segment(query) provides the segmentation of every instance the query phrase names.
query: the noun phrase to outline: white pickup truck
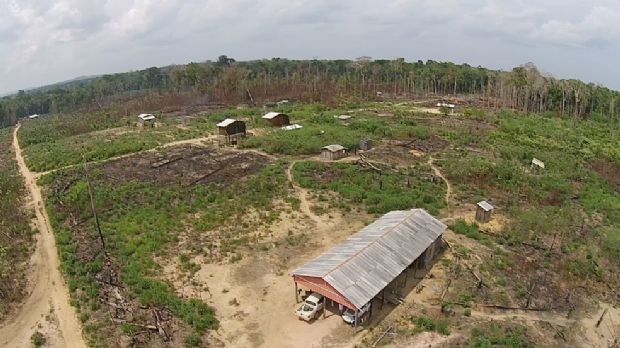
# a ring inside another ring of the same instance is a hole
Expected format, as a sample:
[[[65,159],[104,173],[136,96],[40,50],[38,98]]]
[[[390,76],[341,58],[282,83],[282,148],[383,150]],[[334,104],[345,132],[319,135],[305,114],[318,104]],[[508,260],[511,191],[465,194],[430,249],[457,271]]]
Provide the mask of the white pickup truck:
[[[305,321],[309,321],[317,318],[320,313],[324,308],[324,298],[322,295],[315,293],[311,293],[305,300],[296,312],[297,316],[301,319]]]
[[[343,320],[347,323],[351,325],[354,325],[356,320],[355,311],[351,310],[352,309],[347,308],[342,315]],[[370,309],[371,304],[370,302],[365,305],[357,312],[358,316],[358,318],[363,318],[363,317]]]

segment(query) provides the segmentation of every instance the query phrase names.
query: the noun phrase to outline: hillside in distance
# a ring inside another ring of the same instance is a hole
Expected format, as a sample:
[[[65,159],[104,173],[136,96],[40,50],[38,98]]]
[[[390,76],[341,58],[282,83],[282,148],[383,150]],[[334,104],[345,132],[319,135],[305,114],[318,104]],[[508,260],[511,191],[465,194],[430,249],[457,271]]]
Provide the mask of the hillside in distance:
[[[363,57],[356,60],[293,60],[278,58],[239,62],[226,56],[220,56],[218,60],[163,67],[154,67],[138,71],[76,79],[23,92],[0,99],[0,125],[13,125],[17,119],[31,114],[66,113],[82,110],[113,108],[123,101],[163,94],[174,97],[182,97],[191,103],[253,103],[278,98],[327,102],[345,98],[375,99],[380,91],[382,96],[409,96],[432,95],[441,96],[470,95],[483,98],[489,106],[532,112],[553,112],[560,115],[580,117],[598,117],[616,120],[620,115],[616,104],[620,93],[605,87],[576,80],[560,80],[540,73],[531,62],[507,72],[447,62],[425,61],[408,62],[403,59],[386,60]]]

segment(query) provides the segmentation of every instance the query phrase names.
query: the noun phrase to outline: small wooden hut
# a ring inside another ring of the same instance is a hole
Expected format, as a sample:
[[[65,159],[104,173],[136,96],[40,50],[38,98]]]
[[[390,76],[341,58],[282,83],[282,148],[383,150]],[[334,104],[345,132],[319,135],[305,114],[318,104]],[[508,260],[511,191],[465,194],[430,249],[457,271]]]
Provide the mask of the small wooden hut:
[[[335,144],[333,145],[329,145],[322,148],[321,154],[321,158],[325,160],[333,161],[346,157],[348,154],[348,149],[339,144]]]
[[[139,126],[154,125],[156,118],[154,115],[150,114],[143,114],[145,113],[138,115],[138,124]]]
[[[227,144],[236,144],[239,138],[242,138],[246,136],[246,125],[244,121],[237,120],[228,118],[217,124],[219,135],[224,139]]]
[[[262,116],[262,118],[269,121],[272,126],[276,127],[280,127],[290,125],[290,120],[288,115],[281,113],[274,112],[270,112]]]
[[[490,221],[494,207],[486,201],[482,201],[477,204],[476,216],[476,220],[481,223],[486,223]]]
[[[359,149],[365,151],[367,151],[373,148],[374,144],[372,140],[370,139],[363,139],[359,141]]]

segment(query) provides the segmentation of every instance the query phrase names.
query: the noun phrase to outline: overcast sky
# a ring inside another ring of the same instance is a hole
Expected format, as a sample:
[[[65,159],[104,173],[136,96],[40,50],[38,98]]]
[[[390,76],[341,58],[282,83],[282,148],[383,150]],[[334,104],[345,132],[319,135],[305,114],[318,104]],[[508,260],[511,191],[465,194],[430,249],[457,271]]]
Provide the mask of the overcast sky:
[[[0,0],[0,93],[47,84],[85,75],[129,71],[148,67],[213,59],[222,54],[241,60],[278,57],[295,58],[355,58],[361,56],[389,59],[403,57],[408,60],[429,59],[506,69],[531,61],[544,71],[562,78],[578,78],[620,89],[620,0],[279,0],[54,0]]]

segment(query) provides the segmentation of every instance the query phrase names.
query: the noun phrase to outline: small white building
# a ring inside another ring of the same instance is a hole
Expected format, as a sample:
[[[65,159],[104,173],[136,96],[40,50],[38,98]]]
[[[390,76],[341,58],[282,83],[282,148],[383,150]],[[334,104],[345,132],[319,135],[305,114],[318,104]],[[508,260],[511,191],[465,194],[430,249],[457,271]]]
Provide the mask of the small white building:
[[[532,168],[537,169],[545,169],[545,163],[542,161],[536,158],[533,158],[531,164]]]
[[[142,114],[138,115],[138,117],[142,122],[153,121],[156,119],[154,115],[150,114]]]
[[[451,109],[453,109],[457,106],[454,104],[447,103],[443,102],[437,103],[436,107],[445,107]]]
[[[40,115],[36,114],[34,114],[27,117],[30,119],[35,119],[39,118]]]
[[[352,116],[348,115],[339,115],[337,116],[333,116],[336,118],[341,121],[346,122],[350,121],[352,118]]]

